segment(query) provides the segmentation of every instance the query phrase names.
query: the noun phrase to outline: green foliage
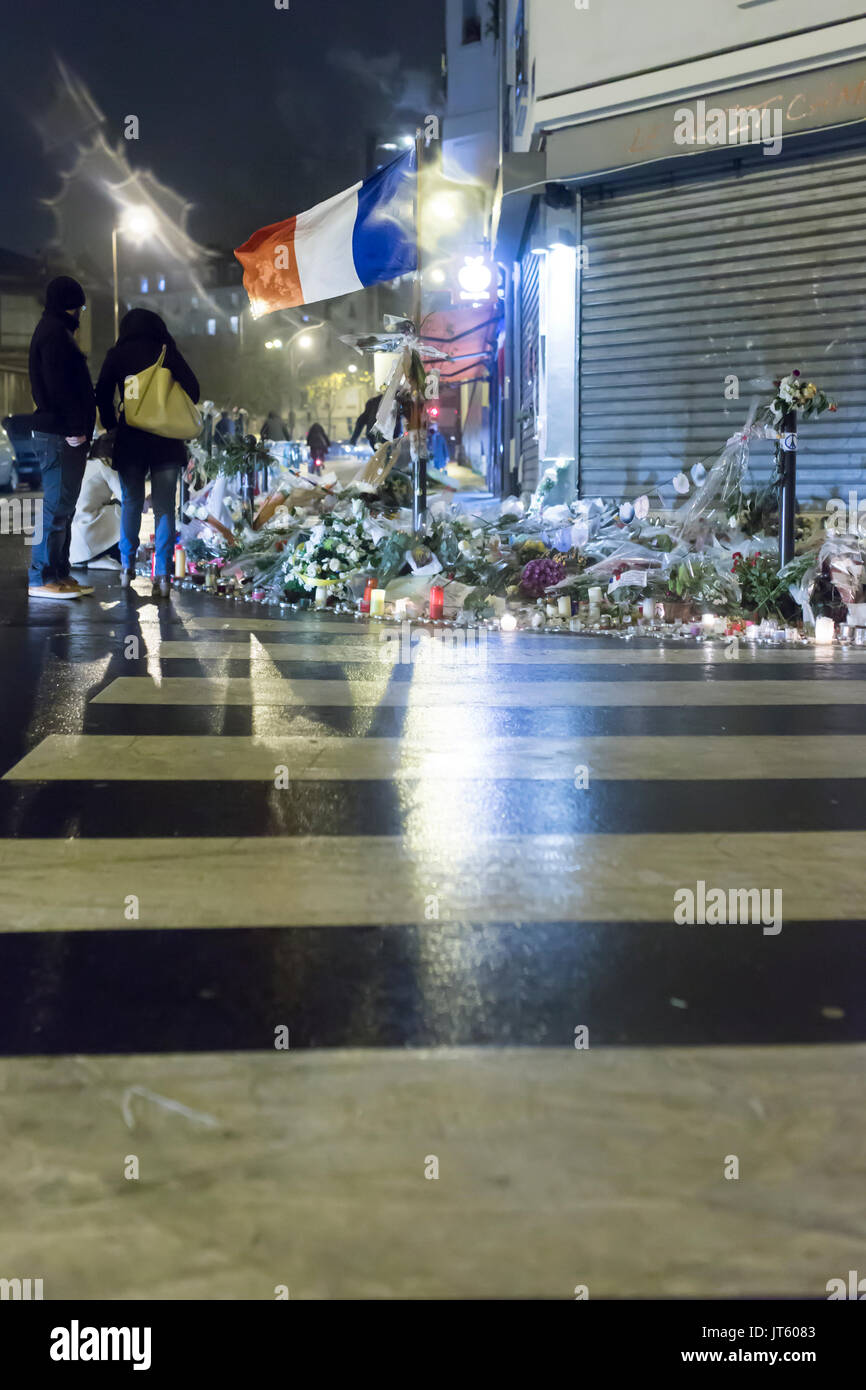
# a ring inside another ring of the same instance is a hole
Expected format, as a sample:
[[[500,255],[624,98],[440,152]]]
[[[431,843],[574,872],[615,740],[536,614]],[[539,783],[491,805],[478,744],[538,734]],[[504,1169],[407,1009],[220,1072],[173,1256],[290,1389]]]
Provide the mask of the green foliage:
[[[203,462],[204,474],[209,482],[221,475],[232,479],[265,466],[273,466],[273,459],[265,442],[256,441],[253,435],[230,438],[221,450]]]

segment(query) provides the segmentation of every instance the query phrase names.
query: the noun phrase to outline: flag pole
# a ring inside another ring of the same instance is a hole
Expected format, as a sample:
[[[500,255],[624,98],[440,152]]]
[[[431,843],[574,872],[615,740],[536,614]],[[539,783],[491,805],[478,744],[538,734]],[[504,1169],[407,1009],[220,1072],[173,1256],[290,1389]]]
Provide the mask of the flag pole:
[[[413,508],[413,529],[416,535],[420,533],[424,524],[427,506],[426,493],[427,448],[426,427],[426,404],[420,385],[416,383],[413,387],[412,415],[410,428],[414,435],[416,445],[414,465]],[[415,143],[416,165],[416,263],[414,287],[413,319],[417,336],[420,337],[423,310],[422,287],[422,172],[424,152],[424,137],[420,126],[416,131]]]

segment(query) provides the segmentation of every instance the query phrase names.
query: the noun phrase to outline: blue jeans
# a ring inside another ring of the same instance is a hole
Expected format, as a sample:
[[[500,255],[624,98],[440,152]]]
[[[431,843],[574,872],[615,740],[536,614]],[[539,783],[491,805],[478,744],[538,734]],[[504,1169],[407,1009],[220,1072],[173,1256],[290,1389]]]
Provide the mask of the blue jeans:
[[[151,499],[155,522],[155,546],[156,552],[155,575],[166,576],[174,573],[173,555],[177,532],[176,501],[177,482],[181,471],[177,464],[150,467]],[[140,541],[140,530],[145,497],[146,468],[136,464],[125,464],[118,467],[122,493],[120,552],[122,565],[125,570],[134,570],[136,555]]]
[[[69,560],[72,522],[85,471],[88,450],[87,445],[69,446],[63,436],[42,432],[34,432],[33,438],[41,469],[44,496],[41,540],[33,547],[28,579],[31,586],[39,586],[68,578],[70,574]]]

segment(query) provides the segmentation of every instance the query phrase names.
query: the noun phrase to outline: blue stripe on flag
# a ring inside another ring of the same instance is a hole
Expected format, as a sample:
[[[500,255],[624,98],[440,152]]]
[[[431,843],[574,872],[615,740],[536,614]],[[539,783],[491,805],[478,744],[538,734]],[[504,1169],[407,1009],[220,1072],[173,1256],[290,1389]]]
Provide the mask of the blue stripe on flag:
[[[366,286],[411,272],[417,267],[415,217],[416,179],[414,148],[396,159],[364,181],[358,193],[358,208],[353,235],[353,257],[356,271],[362,285]]]

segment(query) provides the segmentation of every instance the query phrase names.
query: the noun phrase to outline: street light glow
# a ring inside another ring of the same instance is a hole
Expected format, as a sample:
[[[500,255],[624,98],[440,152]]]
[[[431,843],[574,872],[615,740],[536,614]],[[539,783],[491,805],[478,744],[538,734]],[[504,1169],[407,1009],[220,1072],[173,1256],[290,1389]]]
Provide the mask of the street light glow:
[[[120,230],[126,235],[139,242],[143,242],[155,233],[157,223],[157,219],[151,208],[145,205],[128,207],[124,212],[120,225]]]
[[[446,193],[439,193],[430,200],[429,211],[430,215],[436,220],[442,222],[453,222],[457,216],[456,202],[452,194]]]
[[[305,334],[298,339],[299,347],[306,350],[312,346],[312,339],[309,334]]]
[[[359,370],[355,364],[349,364],[347,369],[350,374],[355,374]]]

